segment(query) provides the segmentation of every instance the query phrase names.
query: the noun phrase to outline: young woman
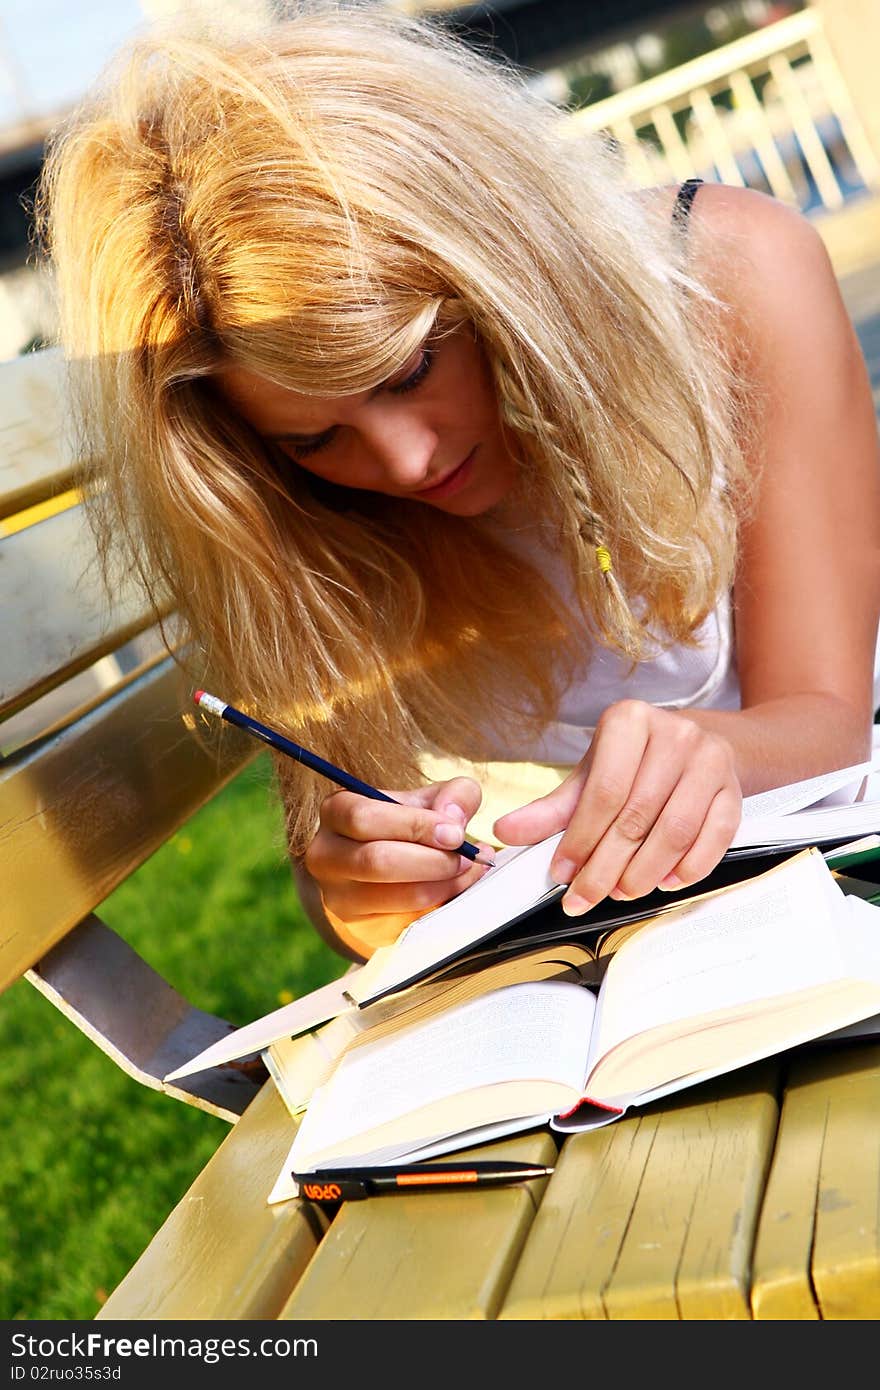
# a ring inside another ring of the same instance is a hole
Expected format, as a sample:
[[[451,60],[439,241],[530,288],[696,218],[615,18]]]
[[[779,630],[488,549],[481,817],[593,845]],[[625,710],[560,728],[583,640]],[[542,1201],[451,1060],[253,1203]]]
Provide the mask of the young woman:
[[[308,6],[258,35],[147,34],[121,56],[50,149],[39,207],[59,290],[61,332],[80,402],[85,457],[98,461],[93,501],[100,536],[124,548],[154,596],[171,595],[190,635],[193,677],[400,800],[395,806],[329,788],[293,763],[278,767],[302,894],[319,928],[343,953],[359,959],[486,871],[454,853],[466,833],[484,843],[529,843],[565,828],[553,867],[574,916],[608,895],[625,898],[699,881],[729,847],[745,794],[860,761],[870,749],[880,591],[880,474],[874,408],[863,362],[821,239],[804,217],[760,193],[716,185],[633,190],[602,140],[572,138],[563,114],[530,94],[521,78],[421,22],[351,4]]]

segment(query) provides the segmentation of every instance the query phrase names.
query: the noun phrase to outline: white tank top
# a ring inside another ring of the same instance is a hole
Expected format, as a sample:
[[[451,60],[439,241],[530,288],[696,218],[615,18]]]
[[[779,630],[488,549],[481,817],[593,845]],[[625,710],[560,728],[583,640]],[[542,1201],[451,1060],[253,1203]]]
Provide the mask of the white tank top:
[[[558,764],[575,764],[586,750],[599,717],[607,705],[628,697],[666,708],[678,709],[696,705],[721,709],[737,709],[741,701],[736,669],[730,601],[726,597],[699,628],[696,646],[650,647],[646,658],[634,666],[628,659],[600,646],[592,646],[575,665],[571,679],[559,702],[558,717],[538,738],[513,739],[499,729],[492,734],[494,758]],[[536,523],[498,534],[507,547],[528,561],[556,589],[563,610],[577,613],[578,606],[573,587],[545,525]]]
[[[498,728],[490,733],[493,759],[564,765],[576,764],[588,747],[598,719],[608,705],[629,697],[667,709],[702,708],[737,710],[741,704],[730,596],[726,594],[698,630],[695,646],[653,644],[638,665],[601,646],[592,646],[575,665],[572,677],[560,700],[557,719],[538,737],[516,737]],[[557,590],[564,611],[579,611],[572,584],[547,525],[537,522],[498,532],[505,545],[528,561]],[[874,667],[875,709],[880,705],[880,643],[878,639]]]

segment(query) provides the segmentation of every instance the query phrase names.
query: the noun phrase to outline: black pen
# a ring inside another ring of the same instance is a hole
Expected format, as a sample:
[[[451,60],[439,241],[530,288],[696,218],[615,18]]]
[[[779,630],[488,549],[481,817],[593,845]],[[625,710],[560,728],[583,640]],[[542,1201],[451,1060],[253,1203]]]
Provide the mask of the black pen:
[[[372,799],[398,804],[394,798],[337,767],[241,711],[202,690],[197,690],[194,694],[195,703],[201,708],[246,731],[346,789]],[[452,851],[474,862],[491,867],[494,861],[476,846],[466,840]]]
[[[454,1190],[466,1187],[507,1185],[548,1176],[554,1171],[552,1167],[507,1161],[492,1162],[420,1164],[402,1168],[380,1167],[327,1168],[308,1173],[291,1174],[302,1196],[316,1202],[331,1203],[416,1190]]]

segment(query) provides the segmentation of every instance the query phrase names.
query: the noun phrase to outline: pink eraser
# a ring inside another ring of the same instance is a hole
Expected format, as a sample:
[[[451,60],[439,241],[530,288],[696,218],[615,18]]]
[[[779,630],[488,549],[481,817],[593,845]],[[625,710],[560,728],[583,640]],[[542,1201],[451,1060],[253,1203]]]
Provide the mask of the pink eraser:
[[[205,693],[203,690],[197,690],[194,694],[194,700],[199,705]]]

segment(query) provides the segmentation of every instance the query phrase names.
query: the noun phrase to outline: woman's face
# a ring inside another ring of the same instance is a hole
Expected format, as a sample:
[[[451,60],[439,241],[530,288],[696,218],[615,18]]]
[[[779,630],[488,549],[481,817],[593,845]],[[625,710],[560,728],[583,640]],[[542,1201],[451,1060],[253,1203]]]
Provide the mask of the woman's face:
[[[500,502],[511,490],[517,472],[499,417],[496,396],[485,355],[470,329],[464,326],[433,345],[422,347],[402,369],[377,388],[342,397],[306,396],[277,385],[241,367],[229,366],[218,375],[220,389],[239,414],[267,440],[272,440],[301,467],[332,483],[423,503],[458,516],[477,516]]]

